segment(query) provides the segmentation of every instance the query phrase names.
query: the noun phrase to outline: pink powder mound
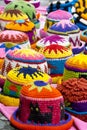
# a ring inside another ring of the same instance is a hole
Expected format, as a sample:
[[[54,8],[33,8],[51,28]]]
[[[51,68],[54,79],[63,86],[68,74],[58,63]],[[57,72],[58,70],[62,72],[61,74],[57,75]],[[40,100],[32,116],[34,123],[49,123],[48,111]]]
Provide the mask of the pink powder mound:
[[[5,52],[5,48],[0,48],[0,58],[5,58],[6,54]]]
[[[0,6],[0,14],[3,13],[4,9],[4,6]]]
[[[62,10],[57,10],[55,11],[54,11],[48,14],[47,18],[50,19],[57,20],[59,20],[68,19],[66,20],[71,19],[73,18],[72,14],[66,11]]]
[[[41,54],[33,50],[29,50],[29,51],[27,54],[26,51],[28,51],[28,49],[23,49],[21,50],[23,51],[19,50],[10,51],[8,55],[12,57],[14,60],[14,58],[18,59],[19,58],[29,60],[39,60],[37,59],[41,60],[44,59],[44,56]]]
[[[0,42],[2,43],[3,42],[7,42],[20,43],[20,44],[25,41],[28,41],[28,36],[23,32],[11,30],[3,30],[5,31],[1,31],[0,34]]]

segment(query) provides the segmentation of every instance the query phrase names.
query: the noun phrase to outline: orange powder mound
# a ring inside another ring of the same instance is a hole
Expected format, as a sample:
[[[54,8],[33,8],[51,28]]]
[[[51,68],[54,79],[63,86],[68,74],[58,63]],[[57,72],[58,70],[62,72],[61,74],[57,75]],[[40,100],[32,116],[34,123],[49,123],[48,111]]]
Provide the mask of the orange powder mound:
[[[31,88],[31,85],[27,85],[29,86],[24,86],[21,91],[21,94],[28,97],[39,98],[46,98],[44,97],[49,98],[55,98],[61,96],[62,96],[60,92],[58,91],[56,91],[56,89],[52,87],[50,87],[50,90],[46,88],[43,87],[41,91],[38,91],[38,87],[31,90],[28,88]]]

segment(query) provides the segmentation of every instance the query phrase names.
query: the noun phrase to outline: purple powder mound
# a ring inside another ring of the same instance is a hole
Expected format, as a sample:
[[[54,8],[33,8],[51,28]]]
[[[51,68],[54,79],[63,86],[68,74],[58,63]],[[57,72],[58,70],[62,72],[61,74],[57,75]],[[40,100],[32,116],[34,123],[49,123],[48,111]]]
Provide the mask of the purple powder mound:
[[[78,26],[72,23],[68,20],[61,20],[60,22],[56,23],[49,28],[51,32],[52,31],[61,32],[67,33],[74,32],[72,31],[78,32],[79,30]]]
[[[3,85],[4,87],[5,79],[0,78],[0,86],[2,89]]]

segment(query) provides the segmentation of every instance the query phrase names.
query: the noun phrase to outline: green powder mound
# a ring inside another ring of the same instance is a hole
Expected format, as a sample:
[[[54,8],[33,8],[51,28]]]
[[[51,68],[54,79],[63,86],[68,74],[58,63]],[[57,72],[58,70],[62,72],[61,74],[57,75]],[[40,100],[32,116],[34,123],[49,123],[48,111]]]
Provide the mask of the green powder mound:
[[[39,22],[36,17],[36,9],[35,8],[31,3],[23,1],[24,0],[15,0],[11,2],[5,6],[5,11],[13,9],[17,9],[20,10],[26,14],[30,20],[31,21],[37,26],[35,27],[39,27],[38,23],[39,25]]]

